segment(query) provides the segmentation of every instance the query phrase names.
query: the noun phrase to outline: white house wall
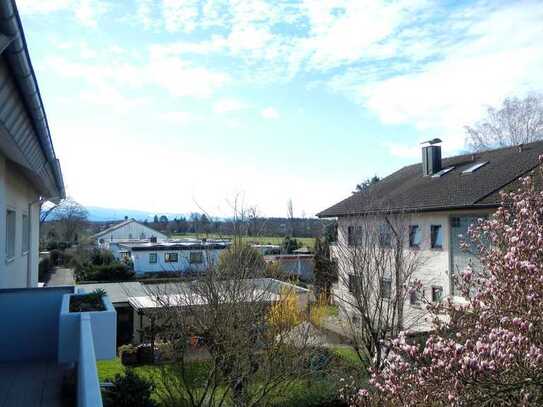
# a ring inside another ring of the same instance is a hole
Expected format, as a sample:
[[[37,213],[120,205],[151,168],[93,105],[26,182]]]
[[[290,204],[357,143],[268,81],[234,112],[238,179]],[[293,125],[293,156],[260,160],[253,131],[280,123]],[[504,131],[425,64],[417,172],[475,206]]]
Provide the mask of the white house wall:
[[[167,236],[149,227],[134,221],[127,224],[103,235],[97,236],[98,243],[100,244],[103,238],[103,244],[107,245],[112,242],[135,239],[148,239],[151,237],[156,237],[158,241],[167,239]]]
[[[142,275],[146,273],[175,272],[196,271],[205,271],[211,265],[216,264],[222,250],[212,249],[214,250],[179,250],[137,251],[133,251],[131,256],[134,266],[134,270],[137,275]],[[199,252],[203,253],[203,263],[198,264],[196,263],[190,264],[190,252],[194,253]],[[165,262],[164,258],[166,253],[178,253],[178,262]],[[150,253],[157,253],[157,263],[149,263]]]
[[[452,212],[437,212],[416,214],[410,219],[409,224],[418,224],[422,232],[420,249],[413,249],[418,251],[422,264],[414,274],[413,278],[422,281],[425,298],[431,299],[432,287],[437,286],[443,288],[443,299],[451,294],[451,278],[450,269],[451,259],[450,255],[451,235],[450,217],[471,214],[485,215],[488,211],[481,212],[459,211]],[[339,277],[338,282],[334,287],[334,293],[339,303],[348,308],[343,300],[351,298],[346,282],[349,271],[349,266],[341,254],[347,247],[347,227],[355,225],[360,218],[342,217],[338,219],[338,239],[337,246],[331,246],[331,255],[337,259]],[[416,331],[428,331],[431,327],[431,321],[425,321],[427,314],[423,306],[410,304],[407,297],[404,308],[404,327]],[[431,248],[431,225],[441,225],[443,232],[443,246],[440,250]]]
[[[16,166],[0,153],[0,276],[0,288],[11,288],[36,287],[38,282],[39,215],[39,204],[36,202],[40,196]],[[15,210],[15,255],[13,259],[6,259],[6,213],[7,209]],[[23,215],[30,215],[30,237],[29,248],[28,252],[23,252]],[[32,202],[32,204],[29,214],[29,206]]]

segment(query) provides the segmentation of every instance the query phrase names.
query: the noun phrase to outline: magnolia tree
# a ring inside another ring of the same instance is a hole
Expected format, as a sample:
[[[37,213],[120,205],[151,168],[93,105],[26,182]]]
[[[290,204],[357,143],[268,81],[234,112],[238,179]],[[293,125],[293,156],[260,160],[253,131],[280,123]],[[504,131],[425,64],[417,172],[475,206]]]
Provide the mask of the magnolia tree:
[[[435,316],[436,329],[423,346],[410,342],[403,333],[395,342],[384,370],[373,372],[369,390],[362,389],[350,396],[351,403],[358,406],[377,405],[397,406],[430,405],[434,406],[445,405],[458,406],[543,405],[543,193],[533,186],[535,178],[527,177],[517,191],[502,194],[503,204],[488,220],[481,219],[469,230],[470,237],[477,245],[483,271],[476,272],[468,268],[460,274],[458,284],[466,300],[462,304],[451,300],[430,309]]]

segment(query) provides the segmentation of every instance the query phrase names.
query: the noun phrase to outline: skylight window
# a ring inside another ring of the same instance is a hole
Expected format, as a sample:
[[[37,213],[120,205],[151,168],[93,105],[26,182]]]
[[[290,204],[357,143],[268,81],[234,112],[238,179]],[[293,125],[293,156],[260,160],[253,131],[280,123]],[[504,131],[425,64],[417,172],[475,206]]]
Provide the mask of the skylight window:
[[[431,176],[434,177],[440,177],[446,174],[451,171],[456,167],[453,166],[451,167],[445,168],[433,175]]]
[[[488,160],[487,162],[483,162],[477,163],[468,168],[461,173],[463,174],[468,174],[472,173],[476,171],[487,164],[488,164]]]

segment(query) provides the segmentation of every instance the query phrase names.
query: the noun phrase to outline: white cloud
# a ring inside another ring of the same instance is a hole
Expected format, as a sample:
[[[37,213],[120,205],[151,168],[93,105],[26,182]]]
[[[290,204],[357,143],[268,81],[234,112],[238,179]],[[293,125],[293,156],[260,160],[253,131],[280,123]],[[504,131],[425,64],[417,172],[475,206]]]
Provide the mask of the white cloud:
[[[221,99],[214,103],[213,108],[214,113],[227,113],[242,110],[248,107],[244,102],[236,99]]]
[[[144,68],[144,77],[148,83],[157,85],[173,95],[179,97],[186,96],[190,96],[198,98],[207,98],[211,96],[217,88],[223,87],[230,77],[225,73],[212,71],[206,68],[196,67],[178,57],[155,57],[151,56],[149,63]]]
[[[50,57],[47,64],[61,76],[84,79],[88,84],[95,86],[106,84],[110,87],[118,86],[119,92],[123,91],[123,87],[140,88],[147,86],[157,87],[177,97],[209,98],[219,88],[223,87],[230,79],[228,74],[211,70],[204,67],[195,66],[186,58],[175,55],[170,48],[158,47],[151,47],[144,61],[136,61],[119,51],[102,53],[95,63],[75,61],[62,56]]]
[[[107,10],[107,7],[102,3],[92,0],[80,0],[77,6],[75,7],[74,12],[75,17],[79,20],[82,25],[90,27],[97,27],[97,18]]]
[[[260,113],[263,118],[268,119],[278,119],[280,116],[278,111],[272,107],[268,107],[263,109],[262,109]]]
[[[130,97],[120,92],[115,88],[106,84],[102,84],[90,90],[85,90],[80,93],[80,97],[82,101],[105,107],[117,113],[126,113],[135,108],[141,107],[147,105],[147,100],[142,97]]]
[[[409,64],[399,69],[394,61],[376,71],[356,69],[335,76],[329,84],[332,88],[348,94],[376,115],[384,124],[412,124],[422,131],[438,129],[452,148],[461,149],[464,139],[463,126],[471,123],[479,118],[487,105],[497,105],[507,96],[543,89],[543,78],[540,74],[543,63],[543,31],[539,28],[543,17],[543,3],[516,3],[506,8],[486,9],[471,13],[463,11],[463,18],[472,18],[468,25],[461,25],[461,37],[455,30],[450,33],[456,40],[439,47],[438,44],[426,52],[434,55],[433,61],[418,65],[416,70]],[[419,57],[406,54],[413,61]],[[401,149],[394,152],[401,154]]]
[[[170,32],[175,32],[179,31],[190,32],[194,30],[196,26],[196,22],[198,15],[199,0],[163,0],[162,7],[165,29]]]
[[[72,13],[76,20],[84,26],[93,28],[97,26],[98,19],[106,13],[109,9],[108,3],[100,0],[21,0],[17,2],[23,15],[33,15],[48,14],[56,12],[65,11]]]
[[[23,15],[30,14],[42,14],[54,12],[67,9],[71,7],[74,2],[71,0],[20,0],[16,2],[20,11]]]
[[[409,145],[394,143],[384,143],[384,145],[388,150],[390,155],[397,157],[403,158],[414,159],[420,156],[421,152],[421,149],[419,145]]]
[[[185,125],[195,120],[195,116],[191,112],[183,111],[171,111],[160,114],[160,119],[176,124]]]

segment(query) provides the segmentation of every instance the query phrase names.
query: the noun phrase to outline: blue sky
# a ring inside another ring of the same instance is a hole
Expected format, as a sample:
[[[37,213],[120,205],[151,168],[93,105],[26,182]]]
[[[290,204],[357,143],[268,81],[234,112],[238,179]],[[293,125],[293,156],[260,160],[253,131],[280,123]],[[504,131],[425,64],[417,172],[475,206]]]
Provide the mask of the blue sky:
[[[236,195],[247,206],[256,206],[262,215],[285,216],[287,201],[292,198],[296,215],[310,216],[349,195],[358,181],[375,174],[382,176],[419,159],[419,142],[434,137],[442,137],[446,156],[463,150],[465,125],[480,119],[486,106],[500,103],[505,97],[543,90],[543,3],[539,1],[418,1],[307,0],[299,1],[229,0],[110,0],[18,0],[18,4],[34,66],[44,100],[56,150],[62,165],[68,194],[85,205],[139,209],[154,212],[188,212],[203,209],[215,216],[229,215]]]

